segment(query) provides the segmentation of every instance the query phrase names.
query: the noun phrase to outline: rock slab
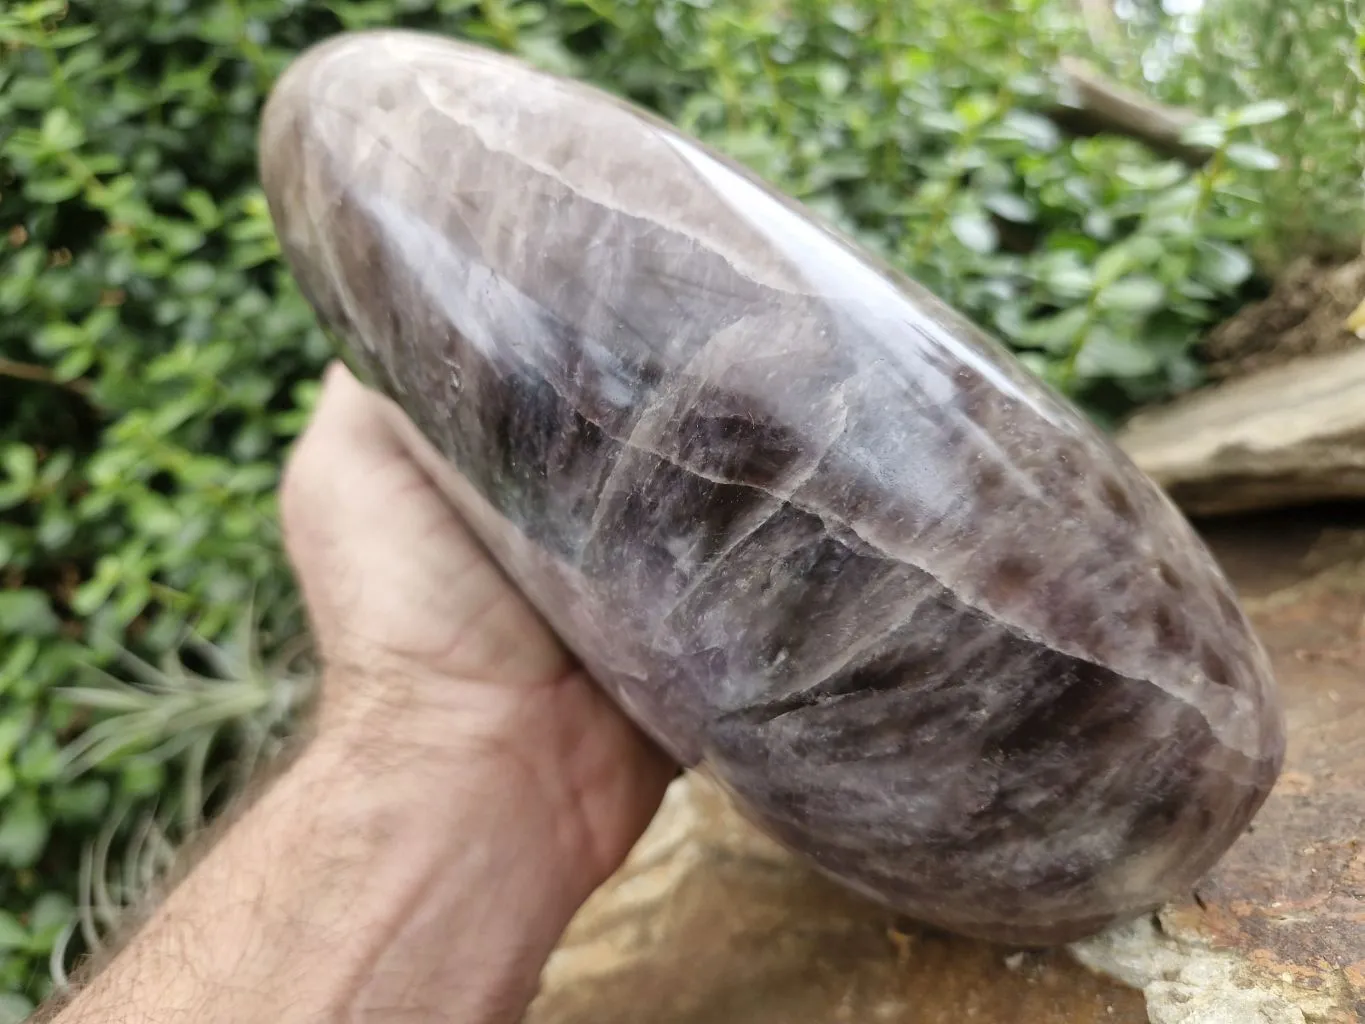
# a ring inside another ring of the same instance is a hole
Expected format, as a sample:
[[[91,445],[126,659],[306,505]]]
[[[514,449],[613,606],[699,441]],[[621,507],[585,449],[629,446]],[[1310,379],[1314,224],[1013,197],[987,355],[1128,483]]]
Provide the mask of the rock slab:
[[[1141,993],[1087,970],[1061,950],[1025,951],[923,930],[823,879],[749,825],[723,794],[703,777],[689,775],[675,782],[656,821],[621,872],[585,906],[547,966],[542,991],[525,1024],[1019,1024],[1147,1024]]]
[[[1200,517],[1365,497],[1365,347],[1276,366],[1193,393],[1165,406],[1140,412],[1118,433],[1118,441],[1140,468],[1161,485],[1189,515]]]

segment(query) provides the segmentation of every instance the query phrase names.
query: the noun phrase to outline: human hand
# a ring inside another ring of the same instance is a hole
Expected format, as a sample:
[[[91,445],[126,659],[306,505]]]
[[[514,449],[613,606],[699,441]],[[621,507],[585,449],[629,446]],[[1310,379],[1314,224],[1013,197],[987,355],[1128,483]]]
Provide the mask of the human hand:
[[[654,813],[674,766],[638,732],[573,661],[519,591],[504,577],[429,478],[412,448],[422,443],[394,404],[361,384],[337,363],[327,373],[319,404],[286,469],[280,500],[287,548],[303,593],[325,670],[318,738],[344,744],[351,760],[409,775],[433,793],[483,778],[521,795],[516,815],[551,817],[562,848],[543,851],[547,867],[572,875],[574,888],[591,890],[617,867]],[[538,809],[524,805],[529,793],[540,801]]]
[[[45,1006],[40,1019],[75,1024],[120,1020],[135,1024],[227,1024],[263,1020],[286,1024],[395,1020],[511,1024],[523,1017],[554,944],[582,902],[620,864],[656,809],[673,768],[578,668],[515,588],[504,579],[426,475],[432,455],[393,406],[337,366],[327,374],[319,407],[287,466],[281,497],[287,549],[301,586],[322,662],[322,698],[314,733],[297,759],[236,818],[113,960],[69,999]]]

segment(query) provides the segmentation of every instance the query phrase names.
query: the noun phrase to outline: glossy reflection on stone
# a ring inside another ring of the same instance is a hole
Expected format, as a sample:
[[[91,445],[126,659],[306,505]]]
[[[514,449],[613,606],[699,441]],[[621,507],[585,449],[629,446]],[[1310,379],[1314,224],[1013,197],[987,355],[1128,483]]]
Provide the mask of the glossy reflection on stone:
[[[395,31],[339,36],[302,55],[275,86],[261,129],[262,178],[289,265],[315,309],[365,376],[406,410],[448,492],[499,561],[623,709],[682,763],[712,773],[756,823],[844,884],[916,918],[963,933],[1023,944],[1065,941],[1185,894],[1249,823],[1277,776],[1283,758],[1283,722],[1267,659],[1223,576],[1184,519],[1107,439],[965,320],[736,166],[639,111],[501,56],[440,39]]]

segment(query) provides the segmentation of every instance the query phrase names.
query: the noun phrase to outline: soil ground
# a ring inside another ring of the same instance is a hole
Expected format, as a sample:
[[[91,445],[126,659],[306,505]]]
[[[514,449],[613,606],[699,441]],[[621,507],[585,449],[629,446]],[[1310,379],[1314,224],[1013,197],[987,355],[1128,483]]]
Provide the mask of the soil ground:
[[[1250,959],[1263,977],[1285,979],[1330,998],[1339,1012],[1321,1020],[1365,1023],[1365,506],[1354,504],[1236,518],[1204,526],[1204,535],[1236,586],[1274,662],[1289,722],[1289,747],[1285,771],[1250,832],[1238,842],[1200,890],[1200,905],[1181,910],[1182,924]]]
[[[1202,344],[1200,353],[1212,381],[1226,380],[1306,356],[1325,354],[1364,345],[1364,341],[1345,325],[1348,318],[1365,298],[1365,254],[1348,262],[1325,263],[1303,258],[1290,265],[1277,281],[1268,298],[1248,305],[1211,332]]]

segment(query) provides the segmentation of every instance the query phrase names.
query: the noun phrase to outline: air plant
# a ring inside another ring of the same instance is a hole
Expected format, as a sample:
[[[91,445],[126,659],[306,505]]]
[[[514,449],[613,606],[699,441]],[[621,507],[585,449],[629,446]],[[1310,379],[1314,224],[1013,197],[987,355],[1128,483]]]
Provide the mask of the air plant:
[[[90,664],[91,685],[61,688],[58,695],[98,717],[63,750],[63,774],[67,782],[131,753],[176,772],[179,784],[149,803],[125,795],[82,854],[78,913],[53,948],[50,969],[58,988],[67,986],[65,966],[70,944],[78,930],[89,953],[98,953],[127,911],[143,902],[174,864],[178,845],[202,830],[214,808],[240,794],[284,748],[315,691],[316,675],[311,658],[311,638],[304,633],[284,643],[268,656],[261,651],[261,625],[250,604],[233,634],[225,643],[213,643],[191,631],[156,666],[122,646],[116,651],[116,662],[127,678]],[[186,664],[186,655],[208,670],[200,672]]]

